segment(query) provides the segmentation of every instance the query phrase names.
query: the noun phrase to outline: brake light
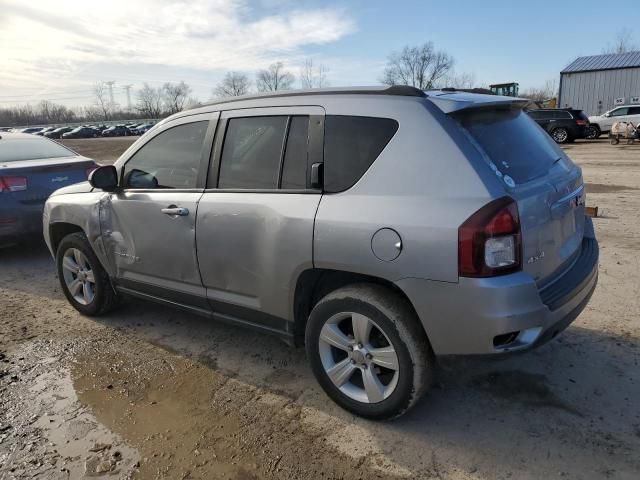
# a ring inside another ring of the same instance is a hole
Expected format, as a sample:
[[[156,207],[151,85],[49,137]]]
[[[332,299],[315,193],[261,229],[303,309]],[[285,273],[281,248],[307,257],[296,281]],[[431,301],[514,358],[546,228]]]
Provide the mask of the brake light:
[[[22,191],[27,190],[27,178],[18,176],[0,176],[0,192],[11,192]]]
[[[85,175],[88,180],[90,174],[98,168],[99,168],[99,165],[95,165],[90,167],[85,170]]]
[[[508,197],[502,197],[484,206],[471,216],[459,227],[458,234],[459,276],[464,277],[487,277],[501,275],[519,270],[521,266],[521,231],[516,201]]]
[[[581,126],[585,126],[588,125],[588,121],[586,120],[580,119],[576,119],[576,124]]]

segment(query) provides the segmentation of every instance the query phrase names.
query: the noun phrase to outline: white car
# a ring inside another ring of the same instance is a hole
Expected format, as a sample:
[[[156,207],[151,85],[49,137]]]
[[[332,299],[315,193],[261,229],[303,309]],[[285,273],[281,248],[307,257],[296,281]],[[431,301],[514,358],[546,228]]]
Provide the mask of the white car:
[[[616,107],[599,116],[589,116],[589,122],[591,127],[597,130],[594,136],[597,138],[600,134],[609,132],[614,122],[626,121],[631,122],[636,126],[640,121],[640,105],[627,105]]]

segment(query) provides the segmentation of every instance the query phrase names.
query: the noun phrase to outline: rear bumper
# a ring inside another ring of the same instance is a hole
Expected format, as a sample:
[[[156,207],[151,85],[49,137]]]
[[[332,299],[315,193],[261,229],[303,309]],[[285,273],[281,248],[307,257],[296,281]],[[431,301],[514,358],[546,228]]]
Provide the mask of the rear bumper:
[[[585,308],[597,284],[598,272],[598,244],[591,230],[584,238],[581,253],[563,275],[540,291],[533,278],[523,272],[492,278],[461,278],[458,283],[439,282],[417,279],[405,279],[396,283],[410,299],[424,326],[436,355],[455,355],[496,354],[529,349],[545,343],[567,327]]]
[[[33,234],[39,234],[42,230],[42,215],[44,207],[44,202],[41,204],[25,205],[12,199],[3,199],[3,203],[0,206],[0,244],[12,242],[26,235]]]

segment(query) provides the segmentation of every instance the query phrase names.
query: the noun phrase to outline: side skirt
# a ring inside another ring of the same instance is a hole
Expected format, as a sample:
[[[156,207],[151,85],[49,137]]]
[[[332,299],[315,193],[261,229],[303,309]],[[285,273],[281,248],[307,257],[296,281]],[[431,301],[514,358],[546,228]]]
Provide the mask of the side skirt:
[[[167,299],[120,285],[116,285],[115,290],[120,293],[145,300],[166,305],[195,314],[213,319],[227,324],[239,326],[279,337],[290,345],[294,345],[294,337],[292,333],[284,330],[272,327],[248,320],[239,318],[225,313],[221,313]],[[284,324],[287,321],[283,320]]]

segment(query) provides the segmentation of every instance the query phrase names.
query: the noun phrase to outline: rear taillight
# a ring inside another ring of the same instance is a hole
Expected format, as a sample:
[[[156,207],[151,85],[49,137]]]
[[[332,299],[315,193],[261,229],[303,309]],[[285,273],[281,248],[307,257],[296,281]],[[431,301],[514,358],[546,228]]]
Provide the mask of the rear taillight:
[[[90,167],[85,170],[85,176],[88,180],[90,174],[99,167],[99,165],[95,165]]]
[[[458,230],[459,277],[487,277],[501,275],[519,270],[521,266],[521,232],[518,211],[516,202],[508,197],[503,197],[484,206],[465,221]]]
[[[576,124],[582,126],[584,126],[588,125],[588,120],[576,119]]]
[[[11,192],[22,191],[27,190],[27,178],[18,176],[0,176],[0,192]]]

